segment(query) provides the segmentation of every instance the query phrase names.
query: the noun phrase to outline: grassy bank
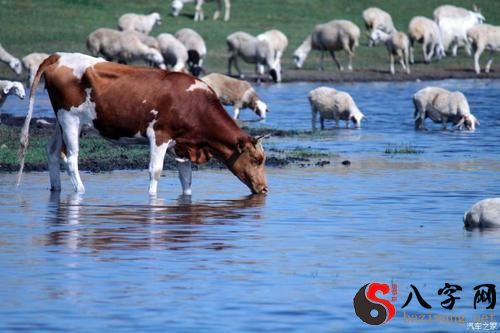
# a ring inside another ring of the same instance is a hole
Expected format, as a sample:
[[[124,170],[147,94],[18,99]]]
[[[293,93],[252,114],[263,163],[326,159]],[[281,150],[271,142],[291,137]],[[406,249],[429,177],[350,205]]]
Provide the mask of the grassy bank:
[[[116,27],[117,20],[120,15],[127,12],[148,13],[157,10],[163,17],[163,24],[152,31],[153,36],[163,32],[173,32],[184,27],[190,27],[198,31],[205,39],[208,47],[207,70],[225,72],[227,64],[225,39],[228,34],[240,30],[256,34],[271,28],[277,28],[286,33],[289,39],[289,46],[284,56],[284,68],[289,71],[293,68],[292,53],[316,24],[339,18],[351,20],[364,31],[361,15],[362,10],[370,6],[379,6],[392,14],[396,27],[406,32],[409,20],[416,15],[431,16],[434,8],[446,1],[440,0],[423,0],[419,1],[399,0],[282,0],[233,0],[231,18],[229,22],[206,20],[202,22],[193,22],[194,4],[187,4],[180,17],[170,17],[170,1],[145,0],[141,1],[99,0],[2,0],[0,18],[2,25],[0,32],[0,43],[15,56],[20,57],[32,52],[45,52],[50,53],[58,51],[86,52],[85,41],[88,34],[99,27]],[[366,47],[366,37],[363,33],[354,65],[356,69],[387,69],[387,55],[384,47],[370,48]],[[445,2],[469,8],[475,3],[481,8],[489,23],[500,25],[500,7],[497,0],[451,0]],[[449,57],[430,66],[453,69],[464,68],[472,68],[472,60],[462,53],[457,58]],[[305,64],[305,69],[317,69],[319,54],[313,53]],[[0,64],[0,77],[14,79],[15,75],[4,64]],[[210,18],[215,6],[212,2],[205,5],[206,16]],[[334,69],[332,61],[328,61],[326,69],[330,71]],[[426,65],[418,64],[413,67],[416,72]],[[253,71],[253,66],[243,65],[244,70]],[[341,62],[347,61],[343,53],[338,55]],[[421,59],[420,47],[416,52],[417,60]]]

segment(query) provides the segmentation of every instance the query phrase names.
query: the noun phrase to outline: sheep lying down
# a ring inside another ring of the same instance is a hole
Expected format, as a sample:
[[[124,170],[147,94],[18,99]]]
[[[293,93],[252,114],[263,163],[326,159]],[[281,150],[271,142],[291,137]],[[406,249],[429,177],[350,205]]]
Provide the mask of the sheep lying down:
[[[359,109],[352,98],[348,93],[340,91],[327,87],[320,87],[311,91],[308,98],[311,106],[312,116],[312,129],[315,130],[318,112],[320,116],[321,129],[324,129],[324,119],[334,119],[338,128],[340,119],[346,121],[346,128],[349,128],[349,122],[352,122],[356,128],[361,128],[361,122],[364,117],[363,113]]]
[[[415,109],[414,113],[415,123],[415,129],[425,129],[424,122],[426,118],[430,118],[433,122],[442,124],[445,130],[448,123],[452,123],[456,129],[460,129],[464,128],[467,130],[474,131],[476,125],[480,125],[478,119],[470,113],[470,109],[466,97],[459,91],[451,92],[442,88],[434,87],[428,87],[418,91],[413,97]]]

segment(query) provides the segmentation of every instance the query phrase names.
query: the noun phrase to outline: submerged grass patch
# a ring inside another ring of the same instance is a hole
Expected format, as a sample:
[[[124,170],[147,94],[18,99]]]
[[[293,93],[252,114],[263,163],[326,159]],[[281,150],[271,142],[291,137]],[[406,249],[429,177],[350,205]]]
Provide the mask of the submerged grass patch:
[[[419,150],[414,146],[410,144],[406,144],[392,145],[393,144],[386,146],[384,153],[387,154],[419,154],[423,153],[423,150]]]

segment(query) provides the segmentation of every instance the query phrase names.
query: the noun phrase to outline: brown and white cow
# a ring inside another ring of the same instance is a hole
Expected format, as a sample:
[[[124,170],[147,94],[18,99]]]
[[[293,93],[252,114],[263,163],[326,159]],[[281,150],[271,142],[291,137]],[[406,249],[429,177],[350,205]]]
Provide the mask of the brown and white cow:
[[[175,155],[183,194],[191,195],[191,162],[203,163],[214,157],[222,161],[254,193],[267,193],[267,184],[264,167],[265,155],[259,138],[253,138],[240,129],[225,111],[213,90],[202,81],[183,73],[169,72],[158,69],[122,65],[77,53],[56,53],[47,58],[40,66],[31,89],[29,108],[21,136],[19,182],[21,178],[29,135],[29,125],[33,112],[35,91],[43,74],[57,122],[55,131],[48,145],[48,160],[51,190],[57,191],[61,190],[60,173],[61,152],[64,152],[68,172],[76,191],[85,192],[78,170],[79,135],[83,125],[92,125],[104,137],[112,140],[131,139],[148,140],[150,147],[150,158],[149,171],[150,177],[149,194],[156,195],[157,183],[162,171],[164,159],[167,150]]]

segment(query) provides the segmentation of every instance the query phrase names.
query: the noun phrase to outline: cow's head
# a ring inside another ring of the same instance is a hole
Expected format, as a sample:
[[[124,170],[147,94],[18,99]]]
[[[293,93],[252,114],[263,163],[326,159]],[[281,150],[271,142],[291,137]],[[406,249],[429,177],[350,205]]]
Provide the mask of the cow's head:
[[[247,185],[254,194],[262,194],[268,192],[265,170],[265,153],[261,141],[265,136],[261,136],[255,138],[249,137],[239,141],[235,150],[235,151],[227,163],[230,170],[246,185]]]

